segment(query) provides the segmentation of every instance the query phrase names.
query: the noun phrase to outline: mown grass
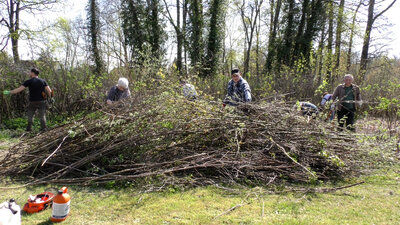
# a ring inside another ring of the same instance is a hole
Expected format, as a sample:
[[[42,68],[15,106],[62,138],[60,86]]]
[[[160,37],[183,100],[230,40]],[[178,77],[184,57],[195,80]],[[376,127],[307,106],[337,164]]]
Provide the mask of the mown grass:
[[[234,192],[213,186],[197,188],[185,191],[178,191],[174,189],[156,193],[142,193],[136,189],[129,188],[121,189],[112,189],[88,187],[69,187],[72,198],[70,217],[62,224],[219,224],[400,224],[400,167],[396,166],[386,170],[382,170],[378,173],[340,184],[322,186],[327,187],[339,186],[362,180],[367,183],[361,185],[331,193],[306,194],[302,193],[268,194],[267,190],[262,188],[241,188]],[[51,186],[36,186],[23,188],[0,190],[0,201],[10,198],[15,198],[22,207],[29,194],[40,193]],[[51,214],[51,209],[35,214],[22,216],[22,224],[51,224],[48,220]],[[228,213],[220,215],[239,204],[244,205]]]

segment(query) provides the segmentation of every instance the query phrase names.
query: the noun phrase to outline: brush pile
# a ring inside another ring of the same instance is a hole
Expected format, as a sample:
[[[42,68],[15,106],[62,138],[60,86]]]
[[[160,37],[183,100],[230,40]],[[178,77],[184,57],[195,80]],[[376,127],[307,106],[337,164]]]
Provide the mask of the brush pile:
[[[223,108],[220,103],[201,100],[189,101],[171,91],[158,91],[154,93],[147,93],[120,103],[112,107],[103,107],[79,120],[57,127],[37,136],[26,138],[10,149],[8,153],[0,162],[0,177],[28,177],[35,183],[80,184],[92,184],[112,182],[134,182],[132,183],[159,181],[164,184],[183,185],[204,185],[217,182],[229,183],[233,182],[257,184],[268,184],[282,181],[297,182],[307,182],[318,180],[333,180],[342,178],[354,170],[352,156],[349,152],[356,143],[351,137],[331,131],[327,124],[308,121],[293,111],[291,106],[277,102],[250,104]]]

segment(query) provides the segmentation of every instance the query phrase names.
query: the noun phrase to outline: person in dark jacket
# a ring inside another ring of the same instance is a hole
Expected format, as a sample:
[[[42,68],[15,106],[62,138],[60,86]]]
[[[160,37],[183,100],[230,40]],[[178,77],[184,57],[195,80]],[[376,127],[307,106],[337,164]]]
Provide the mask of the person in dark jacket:
[[[227,104],[234,106],[237,106],[239,102],[251,102],[252,100],[250,87],[246,80],[244,80],[241,76],[239,69],[233,69],[231,73],[231,75],[232,79],[229,81],[227,89],[227,93],[226,97],[224,101],[224,105]]]
[[[46,117],[47,101],[46,103],[47,96],[51,96],[51,90],[46,81],[38,77],[39,73],[39,69],[33,68],[29,73],[30,79],[25,81],[20,87],[15,89],[11,91],[4,91],[3,94],[15,94],[19,93],[23,91],[27,88],[29,88],[29,104],[27,109],[28,123],[27,130],[28,132],[32,130],[33,122],[33,117],[36,111],[38,110],[41,127],[41,131],[46,130]]]
[[[108,105],[112,105],[114,101],[115,102],[118,101],[121,99],[129,97],[131,94],[129,88],[129,81],[125,78],[120,78],[117,83],[117,85],[113,86],[110,90],[108,94],[107,99],[106,101]]]
[[[344,83],[339,85],[335,90],[332,99],[333,101],[338,100],[337,105],[337,114],[340,130],[343,130],[344,125],[346,124],[346,128],[352,131],[355,131],[354,124],[354,120],[357,106],[361,106],[362,102],[361,98],[360,89],[357,85],[353,84],[354,79],[351,74],[346,74],[344,78]]]

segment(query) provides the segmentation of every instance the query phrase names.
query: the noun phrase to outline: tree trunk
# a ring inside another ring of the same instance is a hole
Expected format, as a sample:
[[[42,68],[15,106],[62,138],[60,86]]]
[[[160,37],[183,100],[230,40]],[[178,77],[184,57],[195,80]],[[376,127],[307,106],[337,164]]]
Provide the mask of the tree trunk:
[[[271,9],[270,16],[270,20],[269,33],[270,35],[273,31],[274,17],[274,11],[275,1],[273,0],[268,1],[271,3],[269,4],[271,8],[270,11]]]
[[[209,31],[207,47],[207,54],[205,63],[205,67],[202,72],[202,77],[212,76],[218,73],[219,59],[220,52],[222,44],[222,40],[224,37],[223,21],[224,15],[224,0],[212,0],[210,4],[210,14]]]
[[[336,31],[335,50],[335,64],[333,70],[336,74],[340,64],[341,42],[341,38],[343,23],[343,16],[344,10],[345,0],[340,0],[338,15],[338,18]]]
[[[181,14],[180,5],[180,1],[178,0],[176,1],[177,7],[176,5],[177,15],[177,23],[176,27],[177,41],[177,60],[176,65],[180,76],[183,72],[182,69],[182,54],[183,40],[182,36],[181,27],[180,22],[181,24],[180,12]]]
[[[202,60],[204,59],[204,45],[203,32],[204,26],[203,15],[202,0],[190,0],[189,8],[190,12],[188,13],[190,26],[191,26],[190,32],[190,36],[188,37],[189,47],[188,49],[192,67],[201,67]]]
[[[361,57],[359,75],[358,80],[359,84],[364,78],[366,72],[368,59],[370,41],[372,28],[373,22],[374,12],[375,0],[369,0],[368,15],[367,23],[366,28],[364,35],[364,41],[363,41]]]
[[[248,66],[249,58],[247,52],[248,54],[249,35],[249,30],[248,26],[252,26],[248,24],[250,18],[246,15],[246,0],[242,0],[242,4],[240,8],[240,13],[242,21],[243,28],[244,30],[244,46],[243,53],[244,51],[243,68],[243,73],[245,76],[248,70]],[[254,9],[255,8],[252,8],[251,15],[253,15]]]
[[[100,41],[99,40],[100,28],[98,12],[98,7],[96,1],[97,0],[89,0],[89,30],[91,45],[91,53],[95,64],[95,68],[94,73],[95,71],[96,76],[100,76],[102,74],[104,67],[103,59],[102,59],[99,47],[98,45]]]
[[[311,5],[311,11],[308,21],[307,19],[307,24],[306,29],[304,33],[304,43],[303,41],[300,53],[301,51],[301,56],[304,57],[306,64],[307,68],[309,63],[310,59],[311,46],[313,38],[314,38],[318,29],[316,25],[317,25],[317,23],[320,18],[321,12],[323,8],[322,0],[312,0]]]
[[[258,26],[256,28],[256,75],[258,80],[260,77],[260,67],[259,69],[260,51],[259,47],[260,45],[260,39],[261,23],[261,16],[259,16],[258,19]]]
[[[294,53],[292,59],[291,65],[293,65],[294,61],[300,58],[301,56],[301,48],[305,41],[304,38],[304,30],[308,13],[309,5],[309,0],[304,0],[302,6],[302,12],[300,21],[297,32],[295,45],[294,48]]]
[[[360,64],[360,68],[359,72],[358,83],[360,83],[364,80],[367,68],[368,60],[369,48],[372,30],[374,21],[385,12],[390,8],[391,8],[396,1],[397,0],[393,0],[391,4],[385,9],[379,13],[374,16],[374,12],[375,0],[369,0],[368,16],[366,30],[365,30],[363,46],[362,45],[362,50]]]
[[[295,5],[295,0],[289,0],[288,2],[287,17],[287,24],[286,29],[284,35],[284,45],[280,54],[277,54],[281,56],[279,57],[278,58],[278,64],[281,64],[290,65],[291,57],[292,50],[295,32],[295,28],[294,19],[295,13],[294,9]]]
[[[327,80],[329,84],[333,85],[332,68],[332,56],[333,36],[333,28],[334,24],[333,19],[334,21],[333,4],[333,0],[330,0],[328,4],[328,34],[327,47],[326,66]]]
[[[318,62],[316,66],[316,72],[315,74],[317,78],[317,84],[320,85],[322,80],[322,76],[321,78],[322,73],[323,61],[324,56],[323,55],[323,51],[325,46],[326,28],[326,17],[322,25],[322,29],[320,38],[318,46],[317,55]]]
[[[150,0],[150,6],[149,4],[150,9],[151,19],[150,18],[151,28],[151,33],[150,38],[152,49],[152,57],[154,57],[158,64],[162,56],[162,45],[161,47],[162,39],[162,34],[160,31],[161,28],[160,25],[159,1],[157,0]]]
[[[9,11],[9,33],[11,37],[12,50],[14,62],[16,63],[20,61],[18,46],[19,42],[20,22],[20,1],[14,2],[14,0],[10,0]]]
[[[351,65],[352,46],[353,44],[354,33],[356,18],[357,14],[359,9],[362,4],[363,0],[361,0],[356,9],[353,15],[352,19],[352,23],[350,28],[350,32],[349,43],[347,55],[347,64],[346,69],[348,73],[349,73]]]
[[[187,21],[188,5],[188,1],[186,0],[184,0],[183,5],[183,12],[182,31],[182,35],[184,46],[184,64],[183,68],[185,76],[187,73],[187,47],[188,45],[186,39],[186,29]]]
[[[282,3],[282,0],[278,0],[276,4],[276,9],[274,13],[274,18],[273,22],[272,31],[270,34],[268,46],[268,50],[265,68],[265,72],[270,72],[272,68],[272,64],[276,54],[276,46],[275,41],[277,33],[277,27],[278,27],[280,11]]]
[[[247,47],[245,50],[244,66],[243,73],[245,76],[249,71],[250,61],[250,57],[254,36],[254,32],[256,28],[257,24],[257,19],[259,15],[261,6],[263,2],[263,0],[259,1],[255,0],[255,6],[251,8],[251,16],[246,18],[250,19],[249,23],[250,24],[246,25],[246,21],[245,19],[246,17],[244,9],[245,1],[243,1],[243,5],[241,9],[241,11],[242,21],[245,28],[246,39],[246,43]]]

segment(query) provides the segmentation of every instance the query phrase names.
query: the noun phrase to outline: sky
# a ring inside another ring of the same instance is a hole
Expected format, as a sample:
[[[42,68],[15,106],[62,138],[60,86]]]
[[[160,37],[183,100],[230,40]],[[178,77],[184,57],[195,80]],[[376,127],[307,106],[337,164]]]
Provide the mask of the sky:
[[[400,58],[400,3],[398,0],[393,7],[387,11],[385,15],[390,22],[393,23],[393,28],[392,26],[391,31],[393,31],[393,37],[392,35],[393,40],[389,43],[390,49],[391,47],[390,55],[393,56]]]
[[[27,14],[21,16],[26,19],[22,22],[24,22],[26,26],[34,28],[42,25],[41,21],[56,21],[58,17],[62,17],[66,19],[73,20],[79,17],[85,20],[86,16],[85,6],[86,8],[87,1],[83,0],[66,0],[63,6],[59,6],[43,13],[39,15],[34,16]],[[381,34],[377,33],[377,31],[373,31],[372,35],[373,37],[382,36],[385,38],[379,41],[387,46],[388,56],[400,58],[400,1],[397,1],[392,8],[388,10],[385,14],[387,21],[393,25],[385,32]],[[20,46],[20,54],[22,59],[32,58],[32,54],[30,52],[30,48],[26,41],[21,41]],[[361,38],[356,42],[355,51],[361,52]],[[168,56],[173,57],[175,51],[172,47],[167,51],[169,51]],[[389,32],[392,33],[386,39],[384,35]],[[365,27],[361,27],[361,31],[364,31]],[[9,46],[8,50],[9,52],[11,48]],[[225,43],[229,43],[228,41]]]

